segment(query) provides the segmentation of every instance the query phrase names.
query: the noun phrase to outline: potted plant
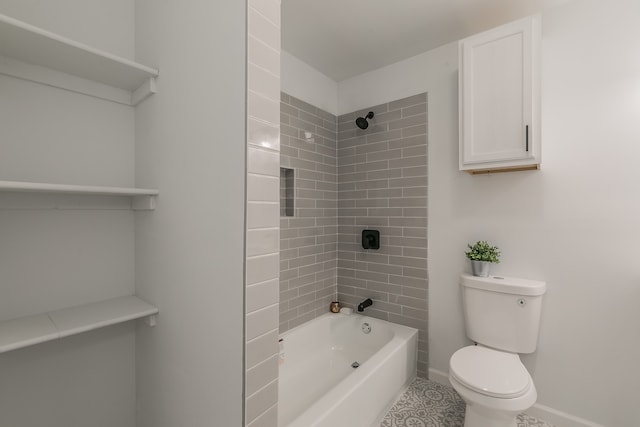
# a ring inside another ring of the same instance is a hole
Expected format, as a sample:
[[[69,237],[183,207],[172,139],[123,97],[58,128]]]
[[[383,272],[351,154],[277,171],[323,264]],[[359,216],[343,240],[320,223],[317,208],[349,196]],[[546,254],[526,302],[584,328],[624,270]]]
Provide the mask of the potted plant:
[[[471,260],[473,276],[488,277],[491,263],[499,263],[500,252],[498,247],[490,245],[487,241],[482,240],[475,243],[474,245],[468,244],[469,251],[465,252],[466,257]]]

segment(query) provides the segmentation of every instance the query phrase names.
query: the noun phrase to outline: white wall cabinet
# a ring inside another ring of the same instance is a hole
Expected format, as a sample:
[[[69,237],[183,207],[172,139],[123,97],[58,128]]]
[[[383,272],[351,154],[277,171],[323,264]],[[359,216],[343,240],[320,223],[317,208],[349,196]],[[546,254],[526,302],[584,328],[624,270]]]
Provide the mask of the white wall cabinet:
[[[541,161],[540,132],[540,21],[538,15],[510,23],[459,41],[459,169],[471,173],[483,173],[538,169]]]

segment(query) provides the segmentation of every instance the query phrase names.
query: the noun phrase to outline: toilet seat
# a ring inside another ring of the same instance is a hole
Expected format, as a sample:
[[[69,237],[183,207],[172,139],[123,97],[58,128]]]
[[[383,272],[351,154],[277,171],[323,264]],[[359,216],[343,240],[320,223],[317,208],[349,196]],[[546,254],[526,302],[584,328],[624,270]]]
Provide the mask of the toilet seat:
[[[517,354],[500,351],[480,346],[468,346],[456,351],[450,360],[450,375],[466,387],[480,394],[501,399],[512,399],[522,396],[528,392],[532,385],[532,380],[528,372],[520,360]]]

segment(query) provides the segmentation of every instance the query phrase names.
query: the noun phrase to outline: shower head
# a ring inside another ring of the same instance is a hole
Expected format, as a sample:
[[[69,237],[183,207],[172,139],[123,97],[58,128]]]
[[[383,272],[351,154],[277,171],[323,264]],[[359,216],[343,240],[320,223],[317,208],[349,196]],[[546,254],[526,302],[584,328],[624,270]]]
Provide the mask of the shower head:
[[[364,130],[368,128],[368,123],[367,119],[370,119],[374,117],[374,112],[370,111],[365,117],[358,117],[356,120],[356,124],[359,128]]]

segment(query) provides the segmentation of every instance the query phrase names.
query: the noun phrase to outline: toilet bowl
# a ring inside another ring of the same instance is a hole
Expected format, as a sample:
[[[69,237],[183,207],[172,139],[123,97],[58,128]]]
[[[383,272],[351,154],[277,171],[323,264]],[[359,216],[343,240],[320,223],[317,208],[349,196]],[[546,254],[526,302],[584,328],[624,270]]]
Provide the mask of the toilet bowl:
[[[530,375],[516,354],[492,349],[480,346],[468,346],[459,350],[450,358],[449,380],[454,388],[466,403],[465,427],[516,427],[516,415],[531,407],[537,399],[537,393]]]
[[[547,285],[543,282],[523,279],[502,277],[476,277],[463,274],[460,278],[467,336],[477,344],[461,348],[452,355],[449,366],[449,381],[466,403],[465,427],[516,427],[516,416],[529,408],[536,402],[537,392],[530,374],[520,360],[519,353],[531,353],[536,350],[542,301]]]

